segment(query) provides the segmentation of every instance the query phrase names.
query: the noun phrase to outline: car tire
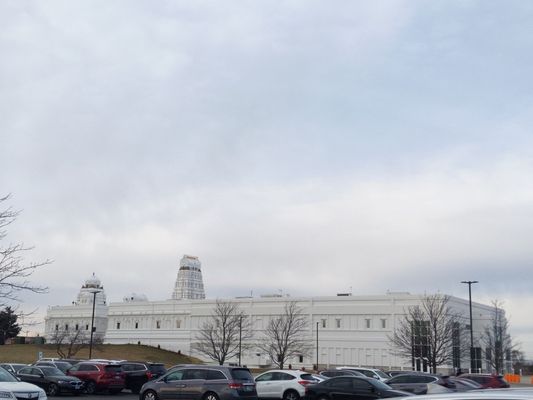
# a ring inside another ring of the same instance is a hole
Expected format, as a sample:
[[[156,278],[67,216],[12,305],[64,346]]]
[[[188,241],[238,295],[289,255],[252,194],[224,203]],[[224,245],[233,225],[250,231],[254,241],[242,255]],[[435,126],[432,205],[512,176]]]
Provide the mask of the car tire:
[[[214,393],[212,392],[208,392],[203,396],[203,400],[219,400],[218,396]]]
[[[96,386],[95,382],[91,381],[88,381],[85,386],[85,393],[90,395],[95,394],[96,390]]]
[[[59,393],[59,389],[58,385],[54,383],[50,383],[48,387],[47,394],[49,396],[57,396]]]
[[[156,392],[152,390],[148,390],[144,392],[141,397],[141,400],[158,400],[158,397]]]
[[[300,396],[298,392],[294,390],[287,390],[283,395],[283,400],[300,400]]]

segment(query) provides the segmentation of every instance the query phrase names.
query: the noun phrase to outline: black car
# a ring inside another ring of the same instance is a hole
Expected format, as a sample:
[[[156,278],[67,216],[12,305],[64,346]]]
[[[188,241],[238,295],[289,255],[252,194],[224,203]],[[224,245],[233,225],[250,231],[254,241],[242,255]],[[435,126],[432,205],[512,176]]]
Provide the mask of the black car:
[[[307,400],[333,400],[342,399],[365,400],[383,398],[410,396],[410,393],[392,389],[391,387],[378,380],[366,377],[345,376],[331,378],[320,383],[307,386],[305,390]]]
[[[196,365],[186,365],[173,368],[164,375],[143,385],[140,392],[140,400],[178,399],[197,400],[257,400],[258,398],[254,379],[249,370],[243,367]]]
[[[17,377],[22,381],[34,384],[44,389],[50,397],[66,392],[77,395],[83,392],[83,383],[80,379],[66,375],[60,370],[58,368],[46,366],[29,366],[18,370]]]
[[[385,383],[395,389],[410,392],[418,395],[421,394],[426,394],[428,391],[428,384],[437,384],[452,390],[456,388],[454,383],[450,381],[448,376],[442,376],[425,373],[418,373],[414,372],[412,373],[396,375],[385,382]]]
[[[122,362],[119,362],[125,375],[125,388],[131,390],[133,393],[138,394],[142,386],[149,381],[165,374],[166,370],[165,365],[161,363],[143,362],[126,361]]]
[[[66,370],[67,371],[74,365],[66,361],[59,360],[55,361],[38,361],[32,365],[39,366],[44,366],[53,367],[57,368],[66,374]]]

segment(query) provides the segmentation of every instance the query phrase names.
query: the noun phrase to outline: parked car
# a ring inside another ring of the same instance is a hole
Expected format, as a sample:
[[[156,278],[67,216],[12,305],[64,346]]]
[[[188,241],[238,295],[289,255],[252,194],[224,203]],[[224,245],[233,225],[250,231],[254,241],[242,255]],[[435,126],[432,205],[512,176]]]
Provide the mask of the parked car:
[[[122,391],[125,386],[125,379],[122,367],[118,364],[113,364],[94,362],[81,362],[67,370],[67,374],[78,378],[85,382],[85,392],[88,394],[93,394],[98,391],[108,391],[112,394],[116,394]]]
[[[163,375],[166,373],[166,369],[163,363],[140,362],[127,361],[119,363],[120,364],[125,375],[125,388],[131,390],[133,393],[138,394],[142,386],[148,381]]]
[[[501,375],[487,374],[483,374],[469,373],[467,374],[461,374],[460,377],[464,379],[464,378],[469,379],[478,383],[484,388],[509,388],[510,386]]]
[[[40,360],[35,363],[32,365],[39,366],[45,366],[54,367],[59,369],[64,373],[73,366],[71,363],[64,361],[59,360],[53,361],[44,361]]]
[[[0,363],[0,367],[4,368],[6,370],[16,376],[17,371],[20,370],[20,369],[28,366],[28,364],[12,363]]]
[[[353,370],[345,369],[343,370],[336,369],[332,370],[328,370],[322,371],[318,374],[320,375],[328,378],[340,376],[357,376],[362,377],[366,376],[359,372]]]
[[[456,377],[449,376],[449,381],[454,383],[455,385],[455,390],[459,392],[482,389],[482,385],[474,381],[467,378],[463,378],[462,376]]]
[[[410,396],[411,393],[395,390],[386,384],[377,379],[365,377],[345,376],[341,376],[332,378],[320,383],[307,386],[305,390],[306,400],[329,400],[350,399],[355,400],[359,399],[363,400],[385,398]]]
[[[71,393],[77,395],[83,392],[83,382],[79,379],[75,377],[65,375],[62,371],[55,367],[43,366],[28,366],[18,371],[17,376],[21,381],[31,383],[44,389],[49,396],[55,396],[61,393]]]
[[[259,375],[255,378],[257,393],[259,398],[273,398],[287,400],[297,400],[305,395],[305,388],[307,385],[315,383],[311,373],[305,371],[293,370],[270,370]]]
[[[455,389],[455,385],[449,381],[447,376],[440,376],[424,373],[412,373],[408,374],[397,375],[386,381],[388,385],[396,389],[410,392],[416,394],[426,394],[428,391],[428,384],[437,384],[450,389]]]
[[[372,368],[354,367],[337,367],[338,370],[350,370],[358,372],[362,374],[367,377],[377,379],[384,382],[390,378],[390,376],[386,374],[386,373],[379,369]]]
[[[143,385],[140,391],[140,400],[180,399],[195,400],[257,400],[256,386],[252,375],[247,368],[226,366],[187,365],[174,368],[159,378],[149,381]]]
[[[2,398],[7,399],[47,400],[46,392],[41,388],[35,385],[25,382],[20,381],[8,371],[0,367],[0,393],[2,393]]]

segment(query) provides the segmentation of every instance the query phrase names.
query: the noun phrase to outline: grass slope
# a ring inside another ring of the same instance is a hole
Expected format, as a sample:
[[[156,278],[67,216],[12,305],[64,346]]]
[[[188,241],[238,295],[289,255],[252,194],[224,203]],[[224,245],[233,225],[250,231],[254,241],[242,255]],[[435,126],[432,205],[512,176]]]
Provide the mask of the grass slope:
[[[167,367],[182,363],[199,363],[199,360],[188,356],[165,350],[143,345],[126,344],[122,345],[100,345],[93,347],[92,358],[120,360],[125,359],[129,360],[163,362]],[[14,345],[0,345],[0,362],[26,363],[34,363],[38,358],[39,351],[43,353],[43,357],[59,357],[53,345],[12,344]],[[83,349],[74,356],[80,359],[88,358],[88,349]]]

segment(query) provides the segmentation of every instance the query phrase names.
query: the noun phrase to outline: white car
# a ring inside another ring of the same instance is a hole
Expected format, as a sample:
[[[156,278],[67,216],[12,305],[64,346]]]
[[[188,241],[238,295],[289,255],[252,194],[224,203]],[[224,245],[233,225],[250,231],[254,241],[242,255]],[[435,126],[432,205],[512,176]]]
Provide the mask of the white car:
[[[344,367],[337,367],[338,370],[350,370],[362,373],[364,375],[367,377],[376,379],[384,382],[385,381],[389,379],[391,377],[382,371],[383,370],[371,368],[357,367],[350,367],[346,366]]]
[[[17,380],[13,375],[2,368],[0,368],[0,399],[17,400],[17,399],[38,400],[48,400],[44,390],[35,385]]]
[[[255,378],[257,394],[259,398],[267,398],[289,400],[298,400],[305,395],[305,388],[307,385],[317,383],[316,380],[311,373],[305,371],[293,370],[270,370],[259,375]]]

